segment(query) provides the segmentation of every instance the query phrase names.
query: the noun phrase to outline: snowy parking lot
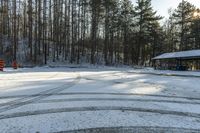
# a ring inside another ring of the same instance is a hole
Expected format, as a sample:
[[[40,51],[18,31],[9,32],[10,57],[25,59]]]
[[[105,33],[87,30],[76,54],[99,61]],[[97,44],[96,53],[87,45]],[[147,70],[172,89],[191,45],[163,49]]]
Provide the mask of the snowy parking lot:
[[[188,132],[200,132],[200,72],[182,72],[160,71],[134,70],[130,68],[69,68],[44,68],[29,68],[16,70],[8,69],[0,73],[0,132],[3,133],[29,132],[33,133],[38,132],[42,133],[51,132],[96,132],[100,131],[105,132],[112,132],[117,131],[130,132],[132,131],[137,132]]]

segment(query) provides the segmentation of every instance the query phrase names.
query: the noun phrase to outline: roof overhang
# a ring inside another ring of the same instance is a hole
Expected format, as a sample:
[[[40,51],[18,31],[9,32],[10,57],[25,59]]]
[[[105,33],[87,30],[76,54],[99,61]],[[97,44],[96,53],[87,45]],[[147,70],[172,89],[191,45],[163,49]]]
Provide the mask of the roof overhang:
[[[200,59],[200,50],[191,50],[189,51],[174,52],[172,53],[166,53],[153,58],[153,60],[157,60],[172,59],[178,59],[187,60],[196,59]]]

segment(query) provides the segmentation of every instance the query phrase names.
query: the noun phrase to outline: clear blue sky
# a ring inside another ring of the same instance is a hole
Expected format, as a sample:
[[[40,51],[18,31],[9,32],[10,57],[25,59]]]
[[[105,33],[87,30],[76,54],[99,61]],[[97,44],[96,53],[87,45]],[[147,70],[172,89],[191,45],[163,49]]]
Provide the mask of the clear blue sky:
[[[154,8],[154,10],[158,11],[158,14],[167,18],[168,16],[168,9],[171,8],[176,8],[178,5],[182,0],[152,0],[152,4]],[[200,8],[200,0],[186,0],[193,4],[197,7]],[[135,5],[135,1],[137,0],[132,0]]]

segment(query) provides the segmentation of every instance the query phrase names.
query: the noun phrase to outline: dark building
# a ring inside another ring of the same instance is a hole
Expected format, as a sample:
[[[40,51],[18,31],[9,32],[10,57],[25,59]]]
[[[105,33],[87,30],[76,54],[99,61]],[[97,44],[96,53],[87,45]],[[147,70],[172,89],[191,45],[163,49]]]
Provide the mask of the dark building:
[[[154,65],[155,69],[162,69],[179,70],[200,70],[200,50],[192,50],[188,51],[185,51],[169,53],[166,53],[153,58],[154,62]]]

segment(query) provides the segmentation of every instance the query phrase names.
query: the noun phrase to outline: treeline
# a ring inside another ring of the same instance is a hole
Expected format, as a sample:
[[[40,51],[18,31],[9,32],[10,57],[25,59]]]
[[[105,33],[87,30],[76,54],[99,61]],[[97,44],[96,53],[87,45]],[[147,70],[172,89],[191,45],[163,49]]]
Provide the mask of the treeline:
[[[22,62],[28,62],[36,64],[46,64],[49,62],[53,62],[84,63],[112,65],[118,64],[135,65],[144,65],[148,66],[152,65],[152,57],[164,52],[168,52],[184,50],[196,49],[200,48],[200,19],[197,14],[198,10],[195,6],[184,0],[179,5],[177,9],[169,11],[170,17],[163,23],[163,17],[159,16],[157,12],[153,8],[151,4],[151,0],[139,0],[135,3],[133,3],[129,0],[0,0],[0,58],[10,61],[16,60]]]

